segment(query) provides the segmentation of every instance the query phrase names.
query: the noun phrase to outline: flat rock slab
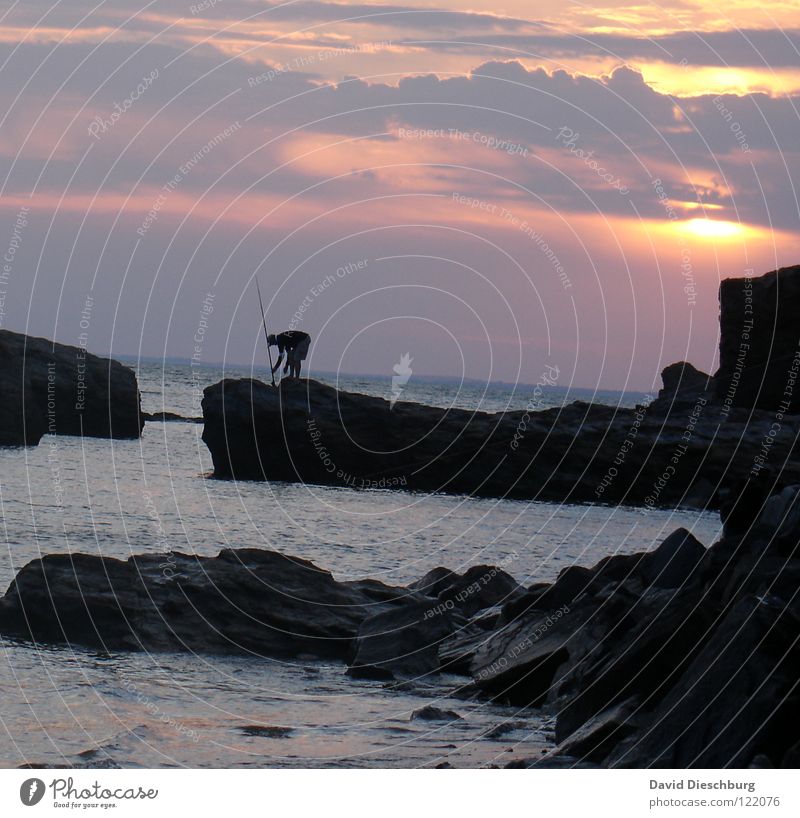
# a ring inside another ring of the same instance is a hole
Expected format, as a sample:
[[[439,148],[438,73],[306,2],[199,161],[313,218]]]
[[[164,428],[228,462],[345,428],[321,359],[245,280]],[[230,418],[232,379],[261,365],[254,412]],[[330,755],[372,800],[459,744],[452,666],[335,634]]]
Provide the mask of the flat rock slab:
[[[205,389],[202,403],[204,422],[203,439],[211,452],[215,477],[255,480],[275,480],[368,489],[398,489],[545,500],[606,502],[658,506],[719,507],[721,490],[747,477],[775,418],[772,413],[733,410],[723,414],[706,394],[687,404],[661,400],[648,409],[631,409],[578,402],[556,409],[492,414],[390,401],[376,397],[340,391],[313,380],[285,380],[277,388],[252,379],[226,379]],[[785,482],[800,482],[800,462],[792,456],[800,428],[800,419],[786,418],[779,435],[771,439],[771,458],[784,464]]]
[[[158,650],[249,654],[266,657],[348,658],[361,621],[408,592],[378,584],[337,582],[332,575],[309,562],[272,551],[241,549],[223,551],[216,557],[201,557],[176,553],[133,557],[126,561],[86,555],[53,555],[31,562],[21,570],[0,602],[0,633],[43,642],[76,644],[108,650]]]

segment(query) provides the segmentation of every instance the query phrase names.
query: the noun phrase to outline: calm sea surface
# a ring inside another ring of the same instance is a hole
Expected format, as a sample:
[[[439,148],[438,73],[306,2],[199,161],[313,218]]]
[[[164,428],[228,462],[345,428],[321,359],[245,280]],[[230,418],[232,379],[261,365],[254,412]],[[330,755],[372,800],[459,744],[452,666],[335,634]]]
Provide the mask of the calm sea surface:
[[[46,553],[84,552],[120,557],[177,550],[213,556],[223,547],[263,547],[310,559],[342,580],[371,577],[393,584],[407,584],[438,564],[460,571],[473,564],[501,562],[523,584],[551,579],[568,564],[591,565],[603,556],[652,548],[677,526],[684,526],[709,545],[721,527],[716,515],[511,501],[280,484],[236,483],[206,479],[212,465],[197,423],[148,423],[141,440],[123,442],[47,436],[36,449],[0,449],[0,508],[4,545],[0,559],[0,588],[5,589],[23,564]],[[449,696],[460,680],[452,677],[399,690],[381,683],[348,679],[344,666],[191,655],[103,654],[59,648],[37,648],[0,640],[0,767],[29,763],[55,765],[260,767],[265,766],[433,766],[447,760],[454,766],[481,766],[536,754],[551,741],[552,724],[538,714]],[[145,411],[200,415],[200,389],[222,378],[223,370],[141,364],[138,370]],[[402,398],[434,405],[494,411],[525,408],[534,387],[424,381],[409,380]],[[544,392],[544,407],[579,399],[630,407],[645,399],[644,394],[551,389]],[[319,376],[342,389],[389,397],[391,381],[365,377]],[[464,719],[450,724],[409,720],[413,711],[429,703],[457,711]],[[273,736],[245,734],[248,725],[292,728]],[[251,376],[251,371],[225,369],[225,377]]]

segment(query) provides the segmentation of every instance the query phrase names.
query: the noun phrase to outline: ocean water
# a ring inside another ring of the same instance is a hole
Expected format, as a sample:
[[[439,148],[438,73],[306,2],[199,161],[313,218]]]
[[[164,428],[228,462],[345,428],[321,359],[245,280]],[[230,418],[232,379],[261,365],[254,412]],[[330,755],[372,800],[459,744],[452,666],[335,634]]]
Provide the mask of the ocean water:
[[[407,584],[439,564],[459,571],[479,563],[500,563],[523,584],[553,579],[566,564],[591,565],[605,555],[652,548],[678,526],[686,526],[703,542],[712,543],[720,529],[717,515],[502,500],[295,485],[211,480],[211,458],[201,439],[201,423],[147,423],[141,441],[112,441],[48,436],[34,449],[0,449],[0,506],[4,544],[0,558],[0,588],[5,589],[23,564],[46,553],[85,552],[119,557],[176,550],[213,556],[223,547],[263,547],[310,559],[342,580],[372,577],[391,584]],[[487,766],[533,755],[552,745],[552,721],[536,712],[467,701],[452,694],[464,680],[449,676],[400,686],[349,679],[343,665],[181,654],[104,654],[1,640],[0,645],[0,767],[23,765],[245,767],[282,766],[434,766],[445,761],[457,767]],[[223,370],[141,364],[138,368],[144,411],[199,416],[201,388],[220,379]],[[526,407],[533,387],[411,380],[402,398],[436,405],[495,410]],[[582,398],[631,407],[646,397],[637,393],[600,393],[545,389],[542,406]],[[389,397],[389,379],[321,375],[341,388]],[[413,711],[429,704],[457,711],[463,719],[444,723],[410,720]],[[287,728],[253,735],[248,726]],[[225,369],[225,377],[251,376],[251,371]]]
[[[413,375],[402,388],[401,400],[445,408],[451,407],[492,413],[530,408],[532,399],[536,409],[554,408],[577,400],[601,403],[613,406],[630,407],[650,401],[654,395],[635,391],[623,392],[567,386],[539,386],[528,384],[433,378]],[[269,370],[265,368],[246,368],[239,366],[217,367],[193,367],[188,365],[125,361],[137,371],[145,412],[170,411],[187,416],[199,415],[199,403],[203,389],[225,377],[232,378],[253,377],[269,382]],[[314,372],[309,376],[343,391],[361,393],[389,399],[392,393],[392,378],[329,372]]]

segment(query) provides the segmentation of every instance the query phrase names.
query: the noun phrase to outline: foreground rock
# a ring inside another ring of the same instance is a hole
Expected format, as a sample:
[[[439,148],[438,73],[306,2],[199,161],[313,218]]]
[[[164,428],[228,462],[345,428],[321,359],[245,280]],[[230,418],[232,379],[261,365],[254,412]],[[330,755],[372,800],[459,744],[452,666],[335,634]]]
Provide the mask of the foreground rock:
[[[126,561],[87,555],[52,555],[30,562],[18,574],[0,603],[0,634],[39,642],[88,646],[108,650],[182,651],[243,654],[284,658],[311,657],[352,661],[353,675],[369,676],[365,664],[383,679],[396,675],[417,676],[439,671],[438,646],[467,617],[439,616],[440,600],[411,588],[394,588],[373,580],[342,582],[308,561],[262,549],[225,550],[213,558],[174,553],[131,557]],[[471,611],[489,604],[490,594],[482,604],[477,593],[470,600]],[[462,575],[450,574],[455,584],[464,579]]]
[[[792,487],[769,499],[755,523],[747,533],[727,536],[706,551],[685,531],[674,532],[654,554],[611,557],[581,573],[578,582],[567,568],[553,586],[531,593],[526,610],[514,606],[494,630],[471,642],[456,634],[442,646],[442,654],[470,673],[475,688],[497,700],[520,706],[545,706],[557,713],[556,738],[564,761],[610,766],[696,768],[746,767],[753,763],[797,767],[800,660],[800,524],[800,487]]]
[[[215,558],[206,558],[180,554],[136,556],[126,561],[85,555],[58,555],[31,562],[20,571],[0,603],[0,632],[44,642],[86,645],[111,650],[175,650],[252,654],[260,656],[346,658],[361,621],[383,603],[390,603],[402,594],[379,583],[341,583],[309,562],[268,551],[245,549],[223,551]]]
[[[374,581],[340,582],[311,563],[272,552],[249,549],[222,552],[212,559],[176,554],[115,560],[83,555],[47,556],[24,567],[0,602],[1,635],[117,650],[232,652],[265,657],[334,659],[349,663],[348,674],[367,679],[403,679],[389,685],[402,689],[440,671],[466,675],[459,695],[514,705],[515,718],[522,708],[540,708],[554,720],[557,749],[549,756],[515,761],[515,766],[596,766],[696,768],[800,766],[797,726],[800,718],[800,485],[770,496],[747,530],[738,530],[706,549],[687,531],[679,528],[650,553],[608,556],[592,568],[569,566],[554,583],[521,588],[500,567],[480,566],[460,574],[439,567],[404,589]],[[424,708],[416,718],[452,719],[456,714]]]
[[[144,422],[140,414],[140,398],[134,371],[115,361],[93,355],[81,348],[68,346],[0,329],[0,383],[3,399],[0,405],[0,445],[36,445],[44,434],[79,435],[93,437],[136,438],[140,436]]]
[[[706,381],[693,375],[679,400],[666,396],[650,408],[626,409],[577,402],[563,408],[536,412],[512,412],[495,415],[401,403],[339,391],[312,380],[284,381],[277,389],[251,379],[225,380],[206,389],[203,400],[204,440],[211,452],[216,477],[261,480],[281,480],[362,488],[388,488],[459,493],[483,496],[619,503],[653,506],[718,507],[727,493],[767,462],[781,464],[785,483],[800,482],[800,460],[795,456],[800,419],[787,417],[776,435],[773,413],[733,410],[723,414],[704,389]]]

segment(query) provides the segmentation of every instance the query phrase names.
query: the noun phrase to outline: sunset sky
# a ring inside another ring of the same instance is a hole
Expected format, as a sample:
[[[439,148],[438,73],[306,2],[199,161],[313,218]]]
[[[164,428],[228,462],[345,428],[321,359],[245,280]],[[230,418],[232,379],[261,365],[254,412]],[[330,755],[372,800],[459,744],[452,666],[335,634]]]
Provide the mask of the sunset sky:
[[[686,358],[705,371],[716,367],[719,280],[800,262],[800,2],[671,0],[667,2],[458,2],[355,3],[180,0],[0,3],[1,193],[0,241],[4,254],[2,327],[76,344],[82,334],[93,352],[263,364],[265,353],[253,276],[261,281],[271,331],[294,325],[313,334],[310,368],[389,375],[402,354],[411,353],[415,373],[535,383],[547,364],[559,366],[562,385],[652,390],[664,365]]]

